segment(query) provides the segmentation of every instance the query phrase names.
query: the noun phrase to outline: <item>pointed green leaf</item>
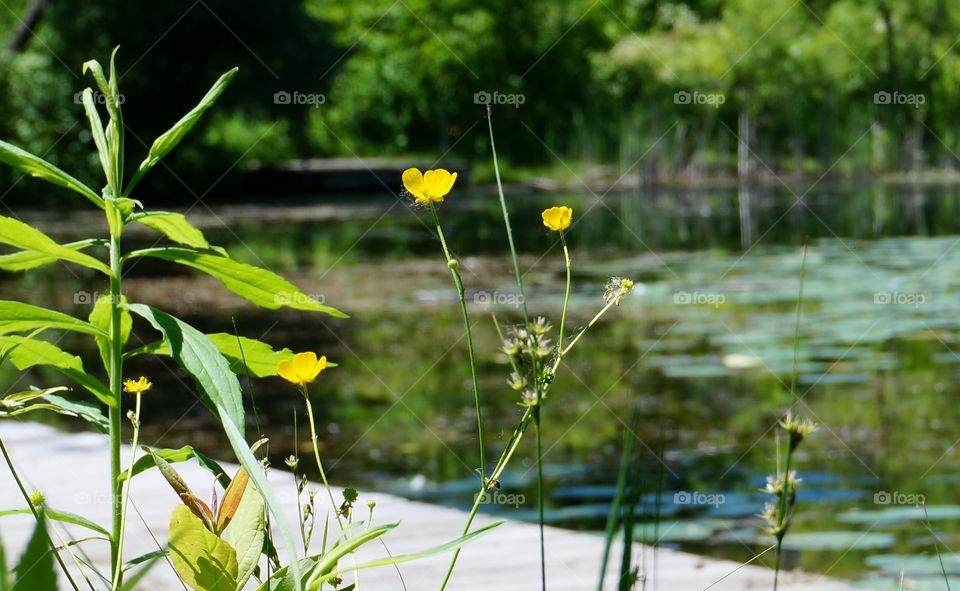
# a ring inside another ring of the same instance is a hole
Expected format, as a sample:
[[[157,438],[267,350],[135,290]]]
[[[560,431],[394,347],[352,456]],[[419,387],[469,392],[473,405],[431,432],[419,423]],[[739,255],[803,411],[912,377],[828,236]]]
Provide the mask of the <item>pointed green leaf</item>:
[[[4,141],[0,141],[0,161],[8,164],[31,176],[42,179],[59,186],[70,189],[84,196],[99,207],[103,207],[102,198],[84,184],[55,166],[32,154]]]
[[[27,270],[56,262],[60,258],[46,253],[31,250],[26,250],[4,255],[0,255],[0,270],[12,271],[14,272]],[[78,251],[89,247],[98,243],[99,241],[95,239],[89,239],[63,244],[60,246]]]
[[[54,394],[46,394],[42,397],[53,405],[62,413],[70,413],[85,420],[90,423],[101,432],[105,434],[109,432],[109,422],[97,405],[84,401],[79,401],[70,400]]]
[[[19,370],[24,370],[37,365],[44,365],[53,367],[79,384],[92,393],[103,402],[111,407],[115,405],[113,394],[102,382],[95,377],[85,372],[80,358],[65,352],[49,342],[16,335],[10,336],[0,336],[0,359],[6,358]]]
[[[128,304],[128,309],[146,320],[163,335],[172,357],[194,377],[201,389],[208,407],[223,420],[229,420],[242,434],[244,429],[244,411],[239,383],[222,356],[210,340],[190,325],[160,310],[140,304]]]
[[[264,547],[265,527],[264,501],[255,486],[245,485],[240,501],[228,523],[222,532],[222,538],[230,544],[236,552],[238,563],[238,574],[236,591],[241,591],[255,570]],[[235,476],[234,483],[239,482]]]
[[[274,350],[271,345],[258,340],[226,333],[213,333],[206,335],[228,361],[233,372],[240,375],[248,373],[255,377],[268,377],[277,375],[276,367],[281,360],[288,359],[293,356],[293,352],[286,348],[278,350]],[[170,351],[165,342],[159,341],[144,346],[129,352],[129,356],[147,353],[158,355],[169,355]],[[328,367],[336,367],[335,363],[328,363]]]
[[[112,163],[106,137],[101,119],[93,98],[93,91],[89,88],[82,90],[82,101],[89,123],[92,137],[97,150],[102,168],[106,177],[106,183],[110,182]]]
[[[198,452],[192,446],[186,445],[178,449],[157,449],[151,450],[144,448],[148,453],[137,459],[133,466],[132,475],[133,477],[157,465],[153,457],[159,457],[168,463],[183,462],[195,458],[200,466],[204,468],[214,476],[225,489],[229,485],[231,480],[226,474],[223,468],[214,460]],[[123,471],[118,478],[118,482],[123,482],[127,477],[127,471]]]
[[[49,508],[44,508],[44,515],[49,519],[56,521],[77,525],[98,533],[110,538],[111,534],[108,530],[96,523],[82,516],[73,513],[54,510]],[[14,510],[6,510],[0,511],[0,517],[12,515],[32,515],[31,509],[16,509]]]
[[[172,212],[142,212],[131,216],[130,220],[138,222],[162,234],[172,241],[199,249],[211,249],[210,245],[201,231],[190,223],[184,215]]]
[[[57,576],[54,561],[53,550],[47,530],[47,525],[43,510],[41,508],[38,522],[24,552],[14,572],[15,578],[13,586],[14,589],[53,591],[57,589]]]
[[[15,247],[48,255],[67,261],[74,262],[87,267],[98,270],[108,275],[112,274],[110,268],[102,262],[95,258],[71,248],[59,244],[45,234],[25,223],[16,219],[3,216],[0,216],[0,243],[10,245]]]
[[[332,571],[317,579],[320,582],[326,582],[334,577],[350,571],[393,565],[428,558],[440,554],[456,550],[468,543],[488,533],[493,529],[501,525],[504,521],[499,521],[440,545],[420,551],[388,557]]]
[[[280,526],[280,532],[285,546],[293,558],[293,550],[296,546],[282,508],[244,437],[244,414],[239,383],[223,356],[206,336],[188,324],[166,313],[141,304],[129,304],[130,311],[144,318],[162,333],[170,348],[172,357],[193,376],[204,390],[206,403],[212,408],[219,419],[238,461],[246,470]],[[299,581],[299,568],[295,561],[291,568]]]
[[[315,557],[301,558],[298,562],[299,569],[303,574],[298,586],[298,583],[288,566],[284,566],[277,570],[269,579],[258,586],[255,591],[292,591],[302,588],[306,583],[307,577],[312,574],[317,565],[318,561]]]
[[[140,165],[136,174],[124,195],[128,195],[140,178],[162,158],[174,149],[194,126],[201,117],[216,101],[223,92],[236,73],[238,69],[234,68],[221,76],[197,105],[170,129],[155,140],[149,151],[148,155]]]
[[[0,300],[0,334],[5,334],[31,331],[39,329],[56,329],[69,330],[95,336],[108,336],[102,330],[86,322],[63,313],[16,301]]]
[[[7,564],[6,561],[6,556],[5,549],[0,538],[0,591],[10,591],[9,587],[10,583]]]
[[[137,251],[127,256],[150,256],[196,268],[218,279],[226,288],[262,308],[277,309],[284,306],[305,311],[321,312],[340,318],[347,318],[346,314],[323,304],[314,298],[305,294],[288,281],[269,271],[219,255],[180,248],[159,248]]]
[[[176,506],[171,517],[169,537],[169,553],[174,566],[181,579],[197,591],[235,591],[237,587],[238,565],[236,552],[231,545],[206,529],[203,523],[184,506]]]

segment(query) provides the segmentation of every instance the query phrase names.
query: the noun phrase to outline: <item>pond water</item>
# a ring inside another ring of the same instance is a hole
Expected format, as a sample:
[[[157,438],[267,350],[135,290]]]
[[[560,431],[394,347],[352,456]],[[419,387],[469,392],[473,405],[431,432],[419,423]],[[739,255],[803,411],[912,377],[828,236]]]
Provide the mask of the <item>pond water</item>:
[[[569,234],[574,266],[571,326],[583,326],[602,305],[603,284],[613,274],[635,278],[637,289],[586,336],[558,375],[543,417],[549,524],[601,531],[613,494],[624,429],[635,413],[645,488],[637,539],[745,562],[772,543],[759,532],[765,476],[775,470],[775,422],[788,409],[822,424],[801,448],[795,466],[804,482],[784,564],[893,590],[902,568],[916,589],[944,586],[936,550],[960,585],[960,533],[958,372],[960,363],[960,190],[949,186],[821,185],[799,200],[784,187],[753,191],[748,225],[755,246],[744,252],[736,190],[655,190],[605,195],[511,195],[509,199],[531,311],[558,323],[563,289],[563,252],[538,221],[541,208],[561,202],[573,206],[577,223]],[[308,198],[280,204],[195,207],[188,215],[236,257],[269,266],[353,317],[345,321],[294,313],[253,311],[208,281],[162,263],[137,263],[128,274],[129,296],[174,310],[207,332],[233,331],[296,350],[317,350],[339,363],[312,388],[321,414],[322,448],[332,480],[464,508],[471,504],[476,487],[476,426],[461,322],[452,284],[427,216],[385,194],[364,197]],[[498,202],[490,193],[452,195],[440,211],[450,246],[462,262],[476,333],[489,457],[498,455],[522,411],[509,388],[491,313],[508,325],[520,318]],[[138,359],[127,371],[151,375],[158,387],[145,401],[145,442],[173,447],[189,442],[214,454],[226,447],[212,418],[165,359]],[[297,393],[274,378],[243,383],[257,407],[249,428],[269,438],[273,463],[309,448]],[[62,268],[0,280],[0,295],[88,313],[90,295],[105,287],[79,270]],[[483,507],[508,517],[536,520],[532,439],[527,439],[501,482],[505,503]],[[68,240],[100,223],[84,215],[23,214],[59,239]],[[808,245],[798,346],[795,352],[796,312],[805,240]],[[153,236],[130,232],[129,246],[151,245]],[[157,338],[145,330],[136,332],[133,343]],[[4,367],[0,378],[9,385],[13,375]],[[772,552],[757,561],[772,566]],[[97,353],[85,351],[91,367]]]

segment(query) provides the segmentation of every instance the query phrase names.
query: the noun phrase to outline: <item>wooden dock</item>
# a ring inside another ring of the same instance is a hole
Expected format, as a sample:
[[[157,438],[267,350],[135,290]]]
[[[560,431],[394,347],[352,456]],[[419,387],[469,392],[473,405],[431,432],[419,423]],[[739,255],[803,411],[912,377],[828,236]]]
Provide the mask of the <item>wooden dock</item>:
[[[50,507],[83,515],[100,523],[109,523],[107,439],[99,434],[65,434],[45,426],[8,420],[0,421],[0,436],[11,454],[16,467],[28,488],[42,490]],[[536,524],[509,521],[464,549],[448,589],[452,591],[533,591],[539,589],[539,536]],[[637,556],[645,556],[647,584],[636,588],[654,591],[772,589],[773,573],[766,569],[664,549],[656,551],[636,545]],[[391,554],[413,552],[457,537],[467,516],[463,511],[415,502],[389,495],[361,492],[359,507],[365,513],[367,500],[376,500],[375,521],[379,523],[399,521],[401,525],[383,538]],[[603,540],[597,535],[551,528],[546,531],[547,586],[551,591],[595,590]],[[128,523],[126,559],[158,548],[153,536],[162,544],[166,541],[168,520],[177,498],[155,469],[136,478]],[[427,591],[438,589],[450,555],[402,564],[398,570],[390,567],[361,571],[361,588],[365,591]],[[0,534],[11,562],[19,555],[33,527],[32,516],[11,516],[0,518]],[[842,591],[853,589],[849,584],[813,575],[788,573],[781,580],[781,590]],[[271,469],[270,475],[289,519],[297,515],[293,477],[279,469]],[[166,563],[157,564],[142,584],[142,589],[153,591],[184,589]],[[178,469],[196,494],[206,497],[211,489],[212,477],[193,462],[178,464]],[[26,507],[6,467],[0,463],[0,510]],[[93,541],[82,544],[90,560],[99,565],[109,564],[109,548],[105,541]],[[385,547],[375,543],[361,554],[361,560],[386,556]],[[88,535],[86,530],[70,527],[62,535],[77,538]],[[493,522],[492,518],[480,516],[477,525]],[[611,573],[609,589],[614,589],[615,575]],[[125,463],[130,453],[128,446],[123,452]]]

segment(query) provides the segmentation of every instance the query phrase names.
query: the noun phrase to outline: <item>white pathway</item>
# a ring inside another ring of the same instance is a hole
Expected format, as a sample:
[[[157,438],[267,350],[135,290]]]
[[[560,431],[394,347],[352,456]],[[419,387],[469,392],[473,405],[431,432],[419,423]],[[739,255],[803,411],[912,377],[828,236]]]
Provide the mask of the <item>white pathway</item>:
[[[65,434],[40,425],[0,420],[0,434],[29,489],[41,489],[51,507],[80,514],[100,523],[109,523],[108,471],[106,438],[96,434]],[[538,529],[535,524],[507,522],[464,549],[448,590],[455,591],[534,591],[539,589],[539,562]],[[766,569],[669,550],[658,550],[656,572],[651,574],[645,589],[662,591],[772,589],[772,572]],[[361,493],[358,514],[366,512],[366,501],[376,499],[375,522],[401,521],[400,526],[383,538],[393,555],[422,549],[457,537],[466,518],[465,512],[385,495]],[[547,528],[547,589],[558,591],[595,589],[603,541],[597,535]],[[168,519],[178,499],[155,469],[136,478],[131,498],[134,507],[129,518],[127,559],[157,548],[143,522],[163,544],[166,540]],[[400,565],[405,588],[393,567],[363,571],[360,582],[362,591],[437,590],[449,559],[449,555]],[[10,556],[17,557],[32,529],[32,517],[17,516],[0,518],[0,535]],[[844,591],[853,588],[836,580],[791,573],[782,578],[781,590]],[[212,477],[193,462],[178,464],[177,468],[201,499],[210,495]],[[183,589],[168,565],[158,563],[141,587],[147,591]],[[269,472],[290,519],[297,513],[292,477],[276,468]],[[0,463],[0,509],[26,507],[5,465]],[[106,542],[93,541],[83,545],[91,559],[102,566],[110,561]],[[384,547],[376,543],[360,557],[370,559],[385,556]],[[86,530],[71,528],[68,533],[75,537],[87,536]],[[481,515],[476,522],[481,525],[493,520]],[[647,548],[648,565],[652,567],[652,551]],[[614,573],[618,559],[614,559],[610,571]]]

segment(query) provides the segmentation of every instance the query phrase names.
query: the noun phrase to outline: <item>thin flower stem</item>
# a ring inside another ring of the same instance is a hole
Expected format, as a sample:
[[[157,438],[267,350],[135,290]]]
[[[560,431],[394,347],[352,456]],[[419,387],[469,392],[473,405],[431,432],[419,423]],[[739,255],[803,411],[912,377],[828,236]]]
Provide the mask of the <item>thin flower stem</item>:
[[[6,447],[1,438],[0,441],[0,454],[2,454],[10,473],[27,505],[37,522],[38,526],[43,523],[43,517],[34,505],[30,500],[30,496],[13,464]],[[71,586],[76,591],[80,590],[67,569],[59,552],[54,551],[53,554],[63,572],[67,578]]]
[[[469,362],[475,402],[475,409],[477,420],[477,424],[479,455],[479,469],[478,474],[482,482],[486,469],[486,464],[479,382],[477,372],[471,324],[465,298],[465,290],[456,259],[453,259],[447,246],[435,205],[431,202],[430,206],[441,245],[457,290],[466,334]]]
[[[552,370],[555,373],[561,362],[573,347],[579,340],[612,306],[616,304],[616,300],[612,300],[606,304],[574,338],[565,348],[560,351],[554,363]]]
[[[463,530],[463,536],[468,533],[483,500],[493,483],[497,481],[518,447],[524,433],[528,427],[533,416],[533,409],[528,407],[520,420],[506,448],[500,457],[494,469],[482,485],[476,497]],[[459,547],[454,553],[452,559],[440,588],[440,591],[445,589],[456,565],[460,552]]]
[[[309,394],[306,384],[301,384],[301,390],[304,397],[310,426],[312,446],[316,463],[321,476],[322,481],[327,492],[338,524],[343,531],[345,527],[340,514],[339,508],[333,495],[332,490],[328,482],[320,457],[318,449],[318,439],[315,426],[315,421]]]
[[[540,544],[541,580],[541,587],[542,591],[546,591],[545,545],[544,522],[544,498],[543,475],[543,468],[542,463],[543,457],[541,435],[541,405],[537,404],[535,408],[534,415],[537,463],[537,479],[538,513]]]
[[[566,276],[566,284],[559,333],[557,351],[563,351],[563,340],[565,329],[568,305],[571,291],[571,262],[568,247],[565,238],[564,232],[562,230],[559,232],[565,260]]]
[[[487,116],[490,141],[495,174],[502,213],[515,272],[517,286],[521,300],[521,306],[525,327],[529,328],[530,323],[527,308],[521,272],[508,212],[506,205],[499,168],[494,138],[492,123],[492,110],[490,105],[487,105]]]
[[[127,513],[130,490],[132,483],[134,465],[136,458],[136,451],[138,443],[140,426],[141,397],[141,393],[137,392],[136,397],[134,414],[132,419],[133,431],[131,446],[132,451],[130,461],[130,465],[128,469],[126,479],[123,484],[123,489],[121,515],[121,527],[119,533],[118,545],[120,553],[120,560],[115,568],[113,576],[112,590],[115,591],[119,588],[121,572],[122,553],[125,534],[125,525]]]

